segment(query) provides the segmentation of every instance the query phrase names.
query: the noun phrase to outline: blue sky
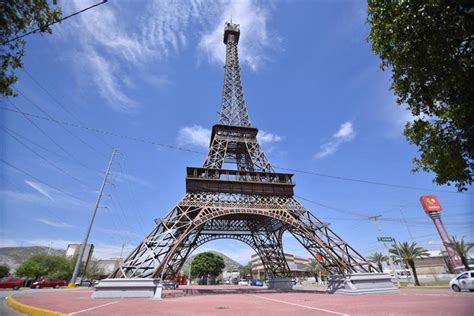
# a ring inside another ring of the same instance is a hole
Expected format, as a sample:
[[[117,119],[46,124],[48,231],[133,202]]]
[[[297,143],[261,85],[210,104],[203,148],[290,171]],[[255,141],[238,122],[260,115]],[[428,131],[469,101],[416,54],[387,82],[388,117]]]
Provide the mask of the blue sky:
[[[247,1],[226,2],[184,1],[160,2],[112,1],[53,27],[53,35],[28,35],[24,70],[18,70],[19,81],[14,87],[20,94],[17,98],[0,100],[3,107],[69,123],[61,124],[2,109],[0,115],[2,151],[0,194],[1,219],[1,246],[41,245],[59,248],[82,239],[112,147],[120,150],[90,238],[96,246],[96,256],[106,258],[119,255],[123,243],[127,253],[154,227],[153,219],[165,216],[185,194],[185,166],[201,166],[204,160],[212,125],[218,121],[223,78],[224,45],[222,39],[224,21],[231,19],[241,25],[240,57],[245,96],[252,124],[260,129],[260,140],[272,164],[281,172],[288,168],[316,173],[295,172],[297,198],[317,216],[328,222],[338,234],[366,256],[382,249],[375,226],[366,216],[381,214],[384,234],[402,241],[415,241],[431,250],[440,249],[440,240],[432,223],[422,210],[418,200],[422,194],[437,194],[444,208],[443,217],[450,234],[473,239],[472,190],[462,194],[436,191],[454,191],[453,187],[435,186],[429,173],[411,173],[412,159],[418,151],[403,138],[403,126],[411,117],[403,108],[395,105],[395,98],[390,90],[390,73],[379,70],[379,58],[371,53],[367,38],[366,5],[363,1]],[[253,251],[237,241],[214,241],[203,246],[198,250],[216,249],[243,263],[248,261]],[[320,174],[421,188],[425,190],[399,188],[325,177]],[[284,236],[285,251],[305,256],[309,255],[293,238]],[[62,4],[65,15],[86,7],[93,2],[73,1]],[[128,136],[123,138],[92,129]]]

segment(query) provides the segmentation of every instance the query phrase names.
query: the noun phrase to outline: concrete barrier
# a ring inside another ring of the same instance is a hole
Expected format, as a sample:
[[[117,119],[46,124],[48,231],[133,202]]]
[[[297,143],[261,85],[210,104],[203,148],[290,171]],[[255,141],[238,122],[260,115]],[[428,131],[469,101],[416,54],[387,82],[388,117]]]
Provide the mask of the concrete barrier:
[[[386,293],[392,293],[401,291],[392,283],[390,274],[384,273],[352,273],[354,274],[340,275],[333,275],[328,278],[328,287],[327,292],[333,294],[347,294],[352,295],[363,294]]]
[[[273,290],[291,290],[293,287],[294,283],[292,278],[272,278],[274,279],[269,279],[267,283],[268,289]]]
[[[158,280],[146,278],[124,279],[103,279],[95,286],[95,290],[91,297],[95,299],[100,298],[150,298],[161,299],[162,286]]]

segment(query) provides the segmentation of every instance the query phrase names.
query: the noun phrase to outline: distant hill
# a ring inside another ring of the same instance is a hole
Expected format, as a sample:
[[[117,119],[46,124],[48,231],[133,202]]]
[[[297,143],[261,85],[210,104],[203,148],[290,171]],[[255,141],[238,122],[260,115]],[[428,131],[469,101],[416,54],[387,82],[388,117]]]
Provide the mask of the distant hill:
[[[66,251],[64,250],[56,249],[47,247],[37,246],[33,246],[31,247],[6,247],[0,248],[0,264],[6,264],[13,270],[17,268],[22,262],[26,260],[31,256],[37,254],[44,254],[48,253],[48,249],[51,255],[65,255]]]
[[[216,251],[205,251],[207,252],[211,252],[220,256],[223,258],[225,265],[224,271],[228,271],[230,272],[235,271],[239,271],[239,269],[242,265],[232,259],[221,253]],[[187,274],[188,274],[190,267],[192,261],[197,254],[187,258],[181,270]]]

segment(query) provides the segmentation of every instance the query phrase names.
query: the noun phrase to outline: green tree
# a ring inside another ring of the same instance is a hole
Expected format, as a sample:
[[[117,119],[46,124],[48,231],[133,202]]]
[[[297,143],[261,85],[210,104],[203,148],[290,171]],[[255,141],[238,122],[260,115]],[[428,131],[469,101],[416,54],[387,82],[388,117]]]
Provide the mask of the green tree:
[[[376,263],[380,272],[384,272],[383,271],[382,263],[388,260],[388,257],[379,252],[375,252],[373,255],[368,257],[368,260],[374,263]]]
[[[23,67],[22,59],[25,54],[25,40],[17,37],[25,33],[38,28],[38,32],[52,32],[49,25],[60,20],[62,14],[60,8],[50,8],[49,1],[45,0],[20,0],[18,1],[2,1],[0,13],[0,93],[6,96],[14,96],[15,94],[11,87],[18,79],[14,72],[16,68]],[[57,5],[57,1],[53,0],[53,5]]]
[[[99,260],[92,257],[89,261],[87,268],[84,274],[86,278],[90,280],[97,279],[102,276],[106,274],[106,272],[103,266],[101,265]]]
[[[73,266],[70,260],[63,256],[42,254],[38,254],[32,256],[26,260],[20,265],[16,271],[16,275],[24,277],[30,277],[36,279],[43,276],[49,277],[53,277],[65,280],[67,280],[71,277],[72,273]]]
[[[15,273],[17,276],[30,278],[37,279],[47,273],[47,270],[45,266],[35,261],[31,260],[26,260],[17,268]]]
[[[321,275],[326,269],[317,261],[311,258],[309,264],[307,264],[307,271],[315,277],[315,281],[318,282]]]
[[[460,257],[463,264],[467,270],[471,270],[470,269],[468,261],[468,252],[474,247],[474,243],[466,242],[465,243],[464,238],[463,238],[459,240],[454,236],[452,236],[452,239],[450,243],[449,242],[449,247]]]
[[[248,276],[252,277],[252,266],[250,262],[248,264],[239,268],[239,273],[241,278],[246,279]]]
[[[206,284],[208,276],[214,278],[218,276],[222,271],[225,266],[223,258],[211,252],[205,252],[197,255],[193,260],[191,266],[191,276],[194,278],[199,277]]]
[[[414,277],[415,281],[415,285],[420,286],[415,265],[415,258],[421,258],[424,256],[429,256],[428,250],[421,247],[417,247],[415,242],[410,243],[406,242],[398,243],[398,247],[394,244],[388,251],[398,257],[400,252],[401,259],[408,263],[413,272]]]
[[[0,266],[0,278],[2,278],[9,275],[10,269],[8,265],[3,264],[1,265]]]
[[[419,156],[414,158],[414,171],[431,171],[435,173],[434,182],[438,184],[455,184],[459,191],[467,190],[467,186],[473,182],[474,158],[474,16],[472,5],[464,5],[462,1],[414,1],[368,0],[368,21],[371,25],[369,39],[372,43],[372,49],[382,60],[381,69],[392,69],[392,83],[391,88],[397,96],[398,105],[405,104],[414,117],[414,122],[406,124],[404,133],[409,142],[418,146]]]

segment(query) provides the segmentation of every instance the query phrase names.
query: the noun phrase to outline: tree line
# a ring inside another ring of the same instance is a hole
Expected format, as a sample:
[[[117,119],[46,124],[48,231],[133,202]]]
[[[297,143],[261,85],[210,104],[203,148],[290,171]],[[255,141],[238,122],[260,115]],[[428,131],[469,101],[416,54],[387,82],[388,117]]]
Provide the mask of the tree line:
[[[53,278],[57,278],[62,280],[69,281],[72,275],[77,256],[69,258],[63,255],[36,254],[31,256],[26,261],[22,262],[15,272],[15,276],[27,278],[31,280],[37,280],[44,277]],[[97,259],[91,258],[88,263],[85,272],[84,269],[86,268],[85,263],[82,263],[80,273],[79,275],[83,275],[87,279],[97,279],[106,274],[106,272]],[[6,265],[0,265],[0,278],[9,275],[11,269]]]
[[[399,260],[403,262],[410,267],[413,272],[413,274],[415,285],[420,286],[415,263],[415,259],[429,256],[428,250],[422,247],[417,246],[416,242],[408,243],[410,242],[404,242],[402,243],[393,244],[389,250],[389,253]],[[466,269],[470,270],[468,259],[468,254],[474,245],[473,243],[465,242],[463,238],[457,239],[454,235],[448,245],[461,259],[461,261]],[[382,263],[387,261],[388,257],[378,252],[368,257],[369,261],[376,263],[379,270],[382,271]],[[450,267],[450,263],[448,259],[446,263],[448,268],[454,272],[454,267]]]

